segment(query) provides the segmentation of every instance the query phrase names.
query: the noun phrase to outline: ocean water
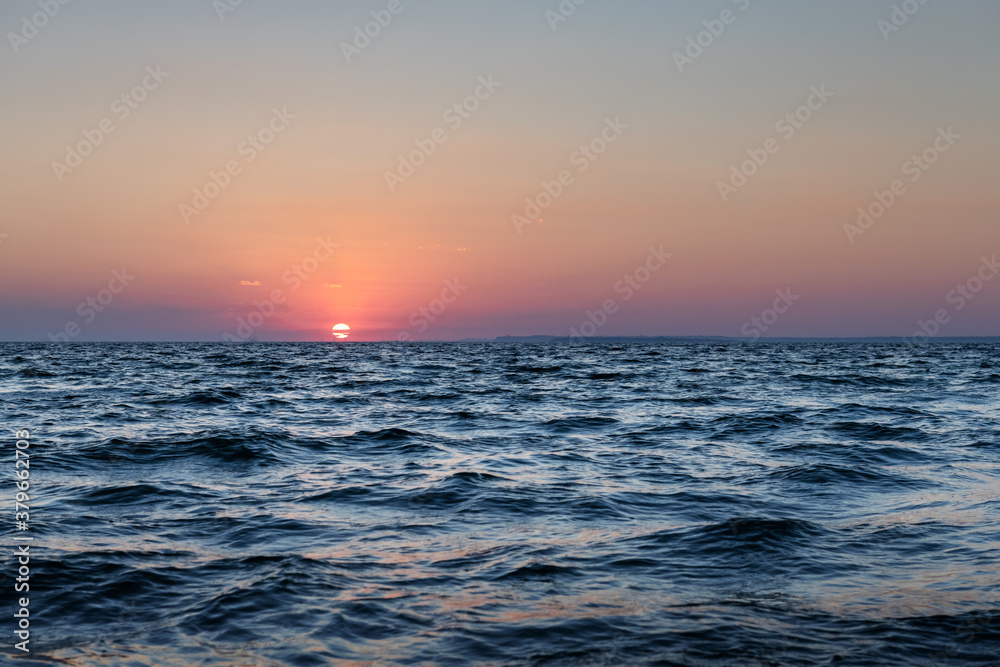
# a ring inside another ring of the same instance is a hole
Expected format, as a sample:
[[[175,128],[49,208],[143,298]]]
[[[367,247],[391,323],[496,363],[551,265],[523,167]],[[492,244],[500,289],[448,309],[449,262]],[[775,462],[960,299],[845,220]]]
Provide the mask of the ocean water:
[[[0,344],[0,400],[12,478],[15,428],[31,432],[31,654],[14,650],[14,618],[2,622],[2,663],[80,665],[1000,665],[1000,345],[795,344],[246,344],[124,344],[52,345]],[[6,546],[14,536],[12,481],[5,484]],[[5,609],[13,609],[11,545],[6,547]]]

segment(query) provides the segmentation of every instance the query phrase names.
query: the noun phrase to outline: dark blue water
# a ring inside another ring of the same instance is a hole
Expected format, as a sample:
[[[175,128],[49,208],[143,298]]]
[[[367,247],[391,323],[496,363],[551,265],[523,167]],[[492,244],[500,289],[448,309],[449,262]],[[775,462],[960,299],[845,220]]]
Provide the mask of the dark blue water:
[[[13,470],[13,429],[28,428],[32,444],[32,659],[42,664],[177,665],[1000,665],[1000,346],[806,344],[728,345],[307,344],[271,345],[2,345],[2,412]],[[14,620],[4,613],[2,661],[11,662]],[[13,533],[13,484],[4,483],[5,533]],[[5,609],[13,609],[11,584],[4,582]]]

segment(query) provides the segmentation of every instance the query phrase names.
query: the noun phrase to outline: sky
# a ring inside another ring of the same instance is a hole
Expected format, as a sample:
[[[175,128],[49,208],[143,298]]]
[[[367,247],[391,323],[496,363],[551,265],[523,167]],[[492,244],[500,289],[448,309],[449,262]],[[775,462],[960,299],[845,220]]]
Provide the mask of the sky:
[[[333,341],[332,326],[349,324],[351,340],[448,340],[516,335],[892,336],[1000,336],[1000,227],[997,223],[1000,96],[1000,4],[986,1],[622,0],[379,0],[330,3],[317,0],[7,0],[0,5],[3,158],[0,162],[0,340],[46,341],[157,340]]]

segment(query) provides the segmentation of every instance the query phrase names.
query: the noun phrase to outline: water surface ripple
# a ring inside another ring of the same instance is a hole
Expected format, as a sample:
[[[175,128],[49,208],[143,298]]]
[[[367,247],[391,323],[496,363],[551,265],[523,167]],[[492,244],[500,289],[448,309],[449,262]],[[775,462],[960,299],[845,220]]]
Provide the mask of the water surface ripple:
[[[540,344],[98,344],[57,346],[0,343],[0,409],[8,429],[30,428],[32,445],[32,533],[39,545],[32,561],[32,662],[77,665],[760,665],[1000,665],[1000,347],[987,345],[754,344]]]

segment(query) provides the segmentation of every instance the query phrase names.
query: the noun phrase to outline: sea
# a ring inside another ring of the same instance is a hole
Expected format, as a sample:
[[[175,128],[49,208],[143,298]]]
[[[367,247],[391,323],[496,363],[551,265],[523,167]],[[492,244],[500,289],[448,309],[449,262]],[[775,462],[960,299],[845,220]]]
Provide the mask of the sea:
[[[16,665],[525,665],[864,665],[1000,665],[1000,345],[852,343],[583,343],[569,344],[486,343],[208,344],[0,344],[0,413],[6,426],[2,501],[5,562],[0,663]],[[15,592],[18,549],[30,544],[30,592]],[[26,478],[28,518],[15,523],[16,483]],[[29,609],[30,644],[19,644],[17,609]]]

